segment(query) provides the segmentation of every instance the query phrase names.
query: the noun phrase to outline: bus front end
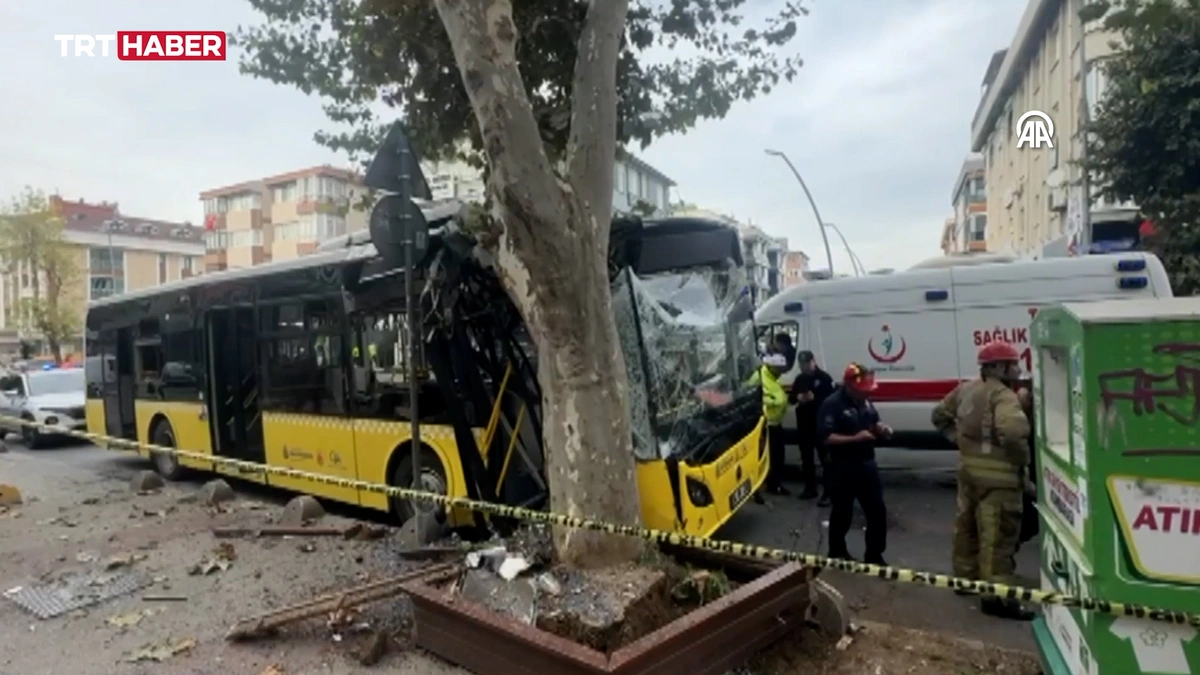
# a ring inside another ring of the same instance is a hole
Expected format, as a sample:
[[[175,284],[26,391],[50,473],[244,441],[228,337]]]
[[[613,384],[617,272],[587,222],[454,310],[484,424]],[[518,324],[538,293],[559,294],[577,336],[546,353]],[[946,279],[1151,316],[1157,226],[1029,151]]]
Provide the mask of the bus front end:
[[[747,502],[764,484],[769,463],[760,387],[754,375],[759,367],[753,322],[753,308],[736,232],[703,220],[672,219],[640,229],[636,263],[621,266],[612,283],[614,312],[630,381],[631,422],[643,519],[647,527],[703,537],[710,536]]]

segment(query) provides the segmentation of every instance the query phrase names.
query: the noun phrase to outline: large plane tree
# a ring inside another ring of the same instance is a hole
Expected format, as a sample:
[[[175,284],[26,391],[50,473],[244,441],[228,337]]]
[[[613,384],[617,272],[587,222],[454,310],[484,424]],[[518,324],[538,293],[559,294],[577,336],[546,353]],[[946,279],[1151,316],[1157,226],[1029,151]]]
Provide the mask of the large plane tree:
[[[317,142],[362,159],[375,151],[390,120],[378,117],[383,103],[404,119],[419,154],[432,158],[460,152],[461,140],[470,139],[468,157],[486,169],[490,236],[481,237],[493,251],[504,286],[520,312],[537,346],[551,507],[558,512],[632,525],[641,521],[630,432],[626,373],[612,317],[606,258],[612,208],[614,158],[628,142],[646,145],[658,135],[685,131],[702,119],[722,118],[736,102],[762,96],[798,72],[800,58],[782,51],[796,35],[796,21],[805,13],[797,1],[751,2],[744,0],[344,0],[249,0],[267,21],[238,31],[243,72],[320,96],[336,131],[316,133]],[[556,532],[559,557],[575,566],[601,566],[630,560],[638,554],[639,543],[590,532]]]

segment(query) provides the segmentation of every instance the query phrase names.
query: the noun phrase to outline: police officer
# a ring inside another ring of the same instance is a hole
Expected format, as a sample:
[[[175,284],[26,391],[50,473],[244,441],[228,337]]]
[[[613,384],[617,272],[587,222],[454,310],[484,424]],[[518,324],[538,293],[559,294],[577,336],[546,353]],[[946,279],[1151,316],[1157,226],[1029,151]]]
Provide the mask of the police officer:
[[[821,405],[834,391],[834,383],[832,377],[815,363],[815,357],[810,350],[799,351],[796,360],[800,370],[792,384],[790,399],[796,406],[797,433],[802,464],[802,475],[805,487],[799,498],[811,499],[820,495],[818,506],[829,506],[828,485],[828,460],[825,447],[816,441],[817,415]],[[823,472],[822,489],[818,494],[816,475],[816,461],[819,456]]]
[[[875,445],[877,440],[891,436],[892,430],[881,422],[879,415],[869,399],[876,386],[874,374],[862,365],[852,362],[844,371],[842,384],[819,408],[817,424],[817,441],[825,446],[829,460],[826,469],[829,475],[828,484],[832,505],[829,521],[829,557],[852,560],[847,548],[845,539],[851,527],[855,500],[861,505],[867,520],[864,562],[877,565],[886,565],[883,555],[886,545],[887,516],[880,475],[875,460]]]
[[[781,354],[771,353],[764,356],[760,370],[751,379],[752,383],[761,384],[762,389],[764,414],[767,424],[769,459],[769,467],[765,487],[768,492],[778,495],[786,495],[791,493],[781,484],[785,458],[785,449],[782,424],[788,407],[788,397],[778,377],[788,370],[787,358]]]
[[[990,342],[979,349],[977,357],[981,377],[958,386],[937,405],[931,416],[934,426],[960,448],[957,510],[953,547],[953,568],[956,576],[993,583],[1012,584],[1015,570],[1015,555],[1020,531],[1029,454],[1028,441],[1030,426],[1018,396],[1010,386],[1020,377],[1019,354],[1013,346],[1004,342]],[[989,615],[1018,620],[1029,620],[1034,616],[1017,601],[986,595],[981,601],[981,610]]]

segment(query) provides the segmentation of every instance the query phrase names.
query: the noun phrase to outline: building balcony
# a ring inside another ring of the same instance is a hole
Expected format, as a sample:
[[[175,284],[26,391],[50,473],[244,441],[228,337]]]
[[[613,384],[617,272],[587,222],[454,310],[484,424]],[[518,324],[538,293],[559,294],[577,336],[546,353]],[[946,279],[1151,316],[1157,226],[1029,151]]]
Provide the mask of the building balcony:
[[[251,247],[251,260],[253,265],[258,265],[271,260],[271,256],[268,250],[263,245],[256,245]]]
[[[207,251],[204,258],[205,269],[211,271],[215,269],[225,269],[228,264],[227,252],[223,249]]]
[[[344,199],[318,198],[320,199],[309,199],[298,202],[296,209],[297,215],[307,215],[315,213],[337,215],[343,215],[348,207],[348,200]]]

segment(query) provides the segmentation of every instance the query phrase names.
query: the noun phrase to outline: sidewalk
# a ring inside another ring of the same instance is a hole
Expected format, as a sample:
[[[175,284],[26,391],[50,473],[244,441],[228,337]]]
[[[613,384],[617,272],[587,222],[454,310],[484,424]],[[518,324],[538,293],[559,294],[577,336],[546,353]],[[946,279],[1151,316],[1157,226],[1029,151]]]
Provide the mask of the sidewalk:
[[[199,504],[197,483],[172,484],[157,494],[132,494],[126,478],[138,464],[114,457],[114,470],[106,477],[57,460],[49,453],[0,453],[0,482],[17,485],[26,503],[0,512],[0,594],[16,587],[69,583],[101,593],[114,588],[128,575],[148,584],[142,588],[44,621],[0,595],[0,672],[23,675],[180,674],[223,672],[256,675],[274,666],[285,675],[396,673],[407,675],[447,675],[464,672],[415,652],[394,650],[373,666],[359,665],[357,656],[378,630],[408,635],[408,612],[402,599],[385,600],[365,606],[348,628],[330,628],[325,617],[304,620],[274,637],[249,644],[228,644],[223,637],[235,620],[313,598],[322,593],[362,584],[406,571],[391,538],[373,541],[347,541],[335,536],[217,540],[209,531],[214,526],[262,526],[281,509],[240,499],[219,510]],[[327,515],[321,525],[343,525],[351,522]],[[172,596],[172,600],[146,601],[151,596]],[[217,548],[223,541],[232,544],[232,551]]]

